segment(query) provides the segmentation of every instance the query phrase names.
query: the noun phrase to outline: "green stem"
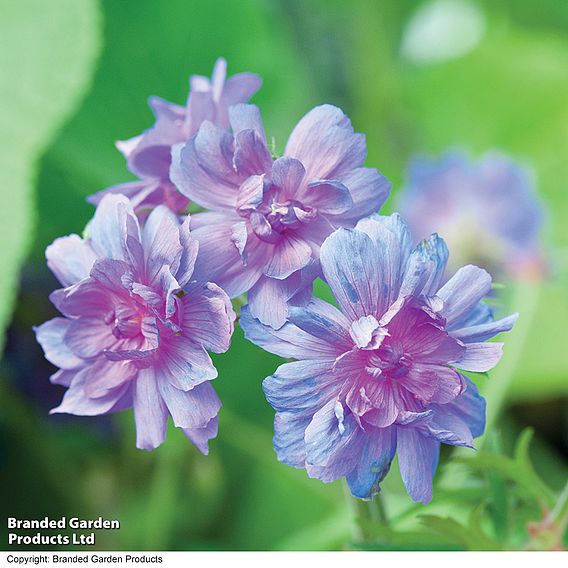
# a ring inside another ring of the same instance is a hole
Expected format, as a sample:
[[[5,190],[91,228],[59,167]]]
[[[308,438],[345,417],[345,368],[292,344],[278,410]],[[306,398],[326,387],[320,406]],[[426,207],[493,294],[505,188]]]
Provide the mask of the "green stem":
[[[514,379],[517,368],[532,326],[532,322],[537,312],[541,290],[539,283],[521,281],[516,284],[511,303],[512,310],[519,310],[520,316],[514,328],[505,340],[504,356],[482,391],[487,401],[487,411],[485,432],[491,432],[492,428],[503,409],[507,394]],[[481,449],[486,443],[486,434],[477,440],[476,446]]]
[[[371,501],[365,501],[352,496],[348,486],[345,484],[344,489],[348,504],[352,512],[353,520],[353,539],[359,542],[368,542],[374,539],[376,533],[376,529],[382,527],[388,530],[389,522],[381,495],[376,495]]]

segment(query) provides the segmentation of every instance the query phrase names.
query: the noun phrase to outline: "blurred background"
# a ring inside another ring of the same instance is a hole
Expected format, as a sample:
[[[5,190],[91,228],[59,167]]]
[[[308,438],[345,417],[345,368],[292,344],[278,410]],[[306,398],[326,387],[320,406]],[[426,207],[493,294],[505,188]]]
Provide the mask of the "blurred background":
[[[120,2],[109,0],[22,0],[18,3],[3,1],[0,35],[5,45],[0,52],[0,129],[4,134],[0,156],[0,263],[0,329],[3,354],[0,366],[0,508],[3,517],[36,518],[65,516],[119,518],[122,529],[98,533],[97,548],[109,550],[342,549],[357,536],[350,507],[341,483],[325,485],[277,462],[271,443],[273,411],[264,399],[260,384],[282,361],[246,342],[237,328],[230,352],[214,358],[220,374],[214,385],[223,400],[219,435],[205,458],[173,427],[165,444],[150,454],[136,449],[132,411],[92,419],[48,414],[64,393],[47,379],[54,372],[34,338],[32,327],[56,315],[47,295],[59,285],[44,264],[44,249],[55,237],[81,231],[94,212],[85,197],[109,185],[133,179],[113,142],[135,136],[154,122],[145,100],[152,94],[184,105],[190,74],[210,75],[216,57],[227,58],[230,74],[247,70],[261,74],[265,85],[252,101],[260,106],[268,136],[275,136],[278,151],[300,117],[318,103],[338,104],[367,137],[369,166],[378,167],[393,183],[393,195],[383,211],[393,211],[396,194],[404,184],[408,160],[417,153],[435,156],[454,148],[476,156],[498,148],[533,168],[541,201],[548,212],[541,242],[549,265],[544,276],[506,284],[502,300],[508,310],[521,312],[518,328],[507,338],[504,360],[491,377],[476,377],[492,411],[487,448],[509,456],[523,428],[535,429],[529,455],[537,475],[557,495],[566,481],[568,469],[568,230],[568,4],[560,0],[512,0],[497,2],[474,0],[240,0],[143,0]],[[427,507],[411,505],[394,466],[383,487],[387,511],[414,532],[429,529],[421,514],[451,515],[456,508],[451,489],[442,488],[450,467],[467,476],[464,464],[448,465],[449,452],[444,456],[433,503]],[[511,547],[525,542],[540,514],[536,504],[524,512],[513,489],[506,537]],[[383,547],[468,548],[460,540],[439,532],[437,537]],[[485,487],[484,474],[476,471],[466,485]],[[5,520],[0,524],[0,548],[7,548]],[[515,482],[506,478],[502,491]]]

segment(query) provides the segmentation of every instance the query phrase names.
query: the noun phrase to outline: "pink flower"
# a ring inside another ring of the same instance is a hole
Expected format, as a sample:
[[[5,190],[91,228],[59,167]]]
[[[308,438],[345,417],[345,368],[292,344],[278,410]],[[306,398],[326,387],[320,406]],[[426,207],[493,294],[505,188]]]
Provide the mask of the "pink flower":
[[[58,239],[46,250],[48,265],[64,287],[52,293],[50,298],[63,315],[45,323],[36,329],[36,334],[48,360],[61,369],[52,376],[52,382],[68,387],[62,403],[51,412],[81,415],[97,415],[134,407],[138,448],[150,450],[164,442],[168,416],[204,454],[208,452],[208,440],[217,435],[217,413],[221,404],[210,382],[218,375],[206,350],[224,353],[229,347],[235,317],[229,298],[217,285],[210,283],[198,284],[191,279],[199,245],[189,233],[189,218],[180,224],[176,216],[164,206],[154,209],[141,229],[129,199],[118,194],[103,197],[89,226],[90,237],[85,239],[72,235]]]
[[[157,97],[151,97],[149,104],[156,118],[155,126],[140,135],[125,141],[118,142],[117,146],[126,159],[129,170],[141,179],[110,187],[91,196],[88,200],[96,206],[107,193],[123,194],[129,197],[137,214],[144,216],[161,203],[175,212],[184,212],[189,204],[188,198],[179,193],[169,178],[171,146],[183,142],[194,136],[203,122],[207,120],[224,128],[229,127],[228,110],[230,105],[246,102],[260,89],[262,81],[256,74],[242,73],[233,76],[226,80],[227,62],[220,57],[215,64],[211,80],[206,77],[194,75],[190,77],[190,92],[185,108]]]

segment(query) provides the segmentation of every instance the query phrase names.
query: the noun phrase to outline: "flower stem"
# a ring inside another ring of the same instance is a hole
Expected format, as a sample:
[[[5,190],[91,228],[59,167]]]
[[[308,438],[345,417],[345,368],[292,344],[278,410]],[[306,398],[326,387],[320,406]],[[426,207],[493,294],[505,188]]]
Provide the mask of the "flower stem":
[[[353,497],[346,483],[344,487],[346,497],[350,508],[352,512],[353,522],[353,539],[360,543],[367,543],[375,540],[378,531],[382,527],[386,529],[389,525],[388,519],[382,498],[380,494],[375,496],[372,500],[366,501]]]
[[[511,307],[514,311],[518,308],[520,312],[519,320],[505,341],[505,355],[491,376],[482,393],[487,400],[487,411],[485,432],[491,432],[494,424],[502,411],[510,387],[514,379],[517,368],[532,326],[532,321],[537,312],[541,289],[539,283],[520,281],[516,285],[511,300]],[[477,440],[476,447],[481,448],[488,442],[485,434]]]

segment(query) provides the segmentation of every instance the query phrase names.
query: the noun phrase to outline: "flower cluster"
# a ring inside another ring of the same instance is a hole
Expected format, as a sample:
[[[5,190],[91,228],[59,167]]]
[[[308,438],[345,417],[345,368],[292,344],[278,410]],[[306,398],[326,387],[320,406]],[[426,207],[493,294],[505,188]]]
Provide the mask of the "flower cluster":
[[[377,169],[366,167],[366,142],[339,108],[326,104],[309,111],[292,131],[282,156],[272,155],[258,108],[247,102],[262,84],[258,75],[243,73],[226,79],[226,62],[218,59],[211,79],[193,76],[185,108],[154,97],[149,101],[157,119],[153,129],[118,145],[137,181],[116,185],[90,197],[97,209],[82,238],[74,234],[56,240],[46,251],[48,265],[63,286],[49,296],[62,315],[35,328],[46,358],[60,368],[50,380],[68,388],[62,402],[53,412],[94,415],[134,408],[138,448],[152,449],[163,443],[169,416],[203,454],[217,431],[217,417],[221,404],[210,382],[218,376],[207,351],[228,351],[236,317],[230,298],[248,294],[239,320],[248,339],[268,351],[297,361],[285,364],[263,382],[267,399],[276,410],[274,443],[279,459],[327,483],[345,476],[354,496],[372,498],[397,452],[402,476],[412,499],[429,502],[440,443],[470,447],[484,429],[485,402],[462,371],[484,372],[497,365],[503,345],[485,340],[512,328],[516,315],[495,321],[483,298],[490,293],[491,278],[484,269],[466,265],[443,285],[448,253],[445,243],[435,233],[413,247],[409,230],[398,215],[383,217],[376,214],[389,195],[390,184]],[[328,283],[340,309],[312,296],[312,283],[318,276]],[[190,216],[186,214],[190,201],[204,210]]]

